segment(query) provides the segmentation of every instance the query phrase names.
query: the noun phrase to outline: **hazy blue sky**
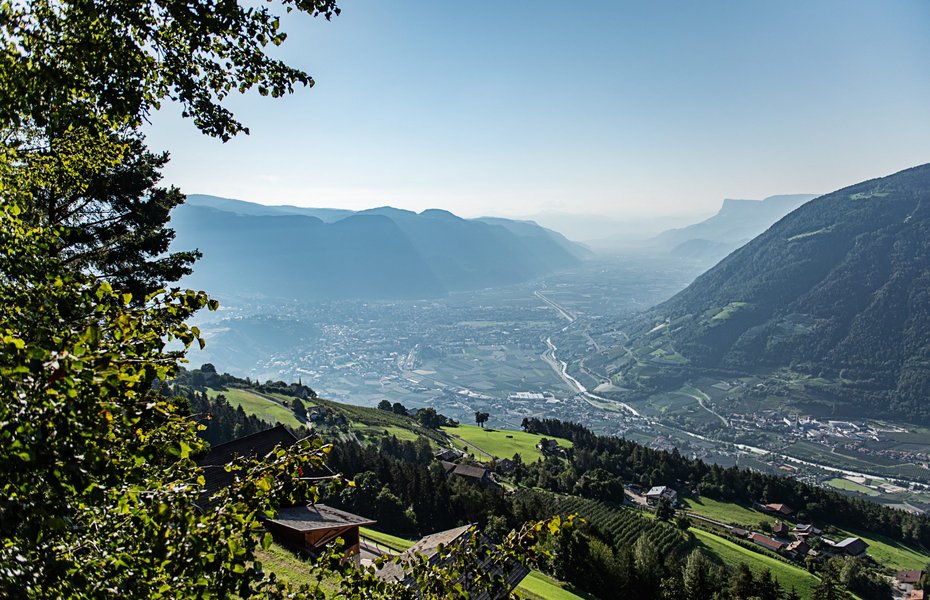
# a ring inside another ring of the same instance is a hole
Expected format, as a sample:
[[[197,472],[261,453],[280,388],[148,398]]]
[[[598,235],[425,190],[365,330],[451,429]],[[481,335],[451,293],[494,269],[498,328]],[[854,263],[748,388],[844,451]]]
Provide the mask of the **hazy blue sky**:
[[[817,1],[556,2],[537,0],[344,0],[342,15],[331,22],[300,17],[284,21],[290,37],[281,54],[316,77],[317,85],[282,100],[247,96],[229,104],[253,132],[225,144],[204,137],[170,108],[155,116],[148,132],[152,148],[169,150],[173,157],[165,178],[189,193],[206,193],[266,203],[358,208],[388,204],[413,209],[443,207],[468,217],[481,214],[528,215],[543,211],[630,215],[711,212],[726,197],[758,198],[778,193],[821,192],[930,161],[930,1]]]

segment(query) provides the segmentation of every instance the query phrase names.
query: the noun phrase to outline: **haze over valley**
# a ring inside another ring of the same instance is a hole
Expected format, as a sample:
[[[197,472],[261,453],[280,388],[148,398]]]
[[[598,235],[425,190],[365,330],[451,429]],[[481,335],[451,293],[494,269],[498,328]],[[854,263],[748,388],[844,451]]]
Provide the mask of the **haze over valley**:
[[[930,110],[930,4],[926,0],[765,2],[495,1],[165,0],[150,2],[34,0],[0,3],[0,519],[0,598],[332,600],[927,600],[930,590]]]
[[[466,221],[444,211],[409,212],[386,208],[363,212],[271,207],[198,196],[179,211],[177,246],[201,239],[206,278],[216,269],[225,286],[222,310],[198,322],[209,340],[205,351],[191,354],[191,361],[219,364],[234,374],[259,380],[300,380],[332,399],[373,407],[385,399],[414,409],[428,407],[466,423],[476,411],[488,411],[493,426],[515,429],[527,417],[571,419],[595,429],[708,460],[796,476],[818,484],[835,480],[838,472],[871,485],[882,502],[930,508],[930,498],[920,491],[930,480],[925,458],[930,450],[930,431],[912,425],[920,392],[907,392],[884,367],[885,389],[861,360],[851,360],[859,376],[833,358],[811,363],[812,357],[830,357],[829,351],[806,346],[790,351],[792,340],[834,340],[838,352],[871,352],[877,338],[854,339],[860,328],[815,312],[811,288],[837,277],[862,273],[840,244],[889,239],[884,221],[917,233],[924,221],[920,200],[927,178],[923,167],[814,199],[813,195],[774,196],[760,201],[726,200],[717,216],[604,253],[596,253],[534,223],[486,218]],[[868,311],[889,315],[892,309],[875,304],[910,294],[901,265],[888,271],[894,285],[874,278],[854,297],[845,292],[849,318],[875,321]],[[407,255],[371,236],[327,239],[319,231],[370,215],[382,222],[397,222],[411,241]],[[321,271],[327,260],[306,261],[302,244],[329,245],[338,268]],[[326,298],[319,290],[330,288],[332,272],[344,278],[343,298]],[[914,332],[923,310],[914,305],[900,325]],[[469,247],[470,226],[497,234]],[[917,391],[923,385],[919,370],[897,376]],[[926,257],[909,260],[916,283],[925,274]],[[915,351],[899,345],[903,353],[896,363],[908,369]],[[844,221],[862,232],[855,237],[841,233]],[[900,339],[901,328],[885,327],[882,335]],[[830,327],[845,334],[817,334],[818,327]],[[353,254],[341,254],[346,239],[353,240]],[[776,336],[757,343],[749,335]],[[714,267],[717,255],[733,253]],[[754,344],[752,353],[737,348]]]

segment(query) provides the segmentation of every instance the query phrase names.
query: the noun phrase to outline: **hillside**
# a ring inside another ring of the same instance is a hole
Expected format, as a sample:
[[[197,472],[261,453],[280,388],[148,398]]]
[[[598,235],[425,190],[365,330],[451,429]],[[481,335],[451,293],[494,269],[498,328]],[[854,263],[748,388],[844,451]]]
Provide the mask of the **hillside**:
[[[701,222],[685,227],[665,231],[652,240],[653,245],[678,255],[687,256],[696,250],[702,259],[719,259],[756,237],[781,218],[815,197],[809,194],[770,196],[761,201],[753,200],[726,199],[717,214]]]
[[[926,421],[930,418],[930,362],[930,246],[930,164],[839,190],[803,205],[718,264],[673,298],[647,312],[633,326],[633,345],[639,357],[662,355],[661,369],[686,375],[700,369],[732,373],[787,370],[818,378],[840,413],[859,416],[893,415]],[[628,372],[632,364],[614,364],[615,372]]]
[[[465,220],[443,210],[427,210],[420,213],[385,207],[358,212],[281,206],[269,207],[240,201],[193,195],[190,201],[171,212],[177,247],[201,249],[203,256],[186,285],[212,290],[216,293],[259,294],[281,297],[379,299],[403,299],[435,297],[452,292],[513,284],[575,266],[591,253],[556,233],[532,223],[495,219]]]
[[[573,587],[603,598],[615,597],[612,586],[621,584],[628,597],[647,597],[635,586],[653,584],[637,583],[636,548],[642,546],[666,558],[664,566],[657,563],[642,572],[676,572],[695,549],[727,570],[717,572],[725,588],[741,563],[757,579],[772,574],[785,591],[793,587],[807,597],[822,583],[824,558],[759,547],[733,526],[746,527],[764,535],[778,519],[791,525],[814,522],[825,530],[811,542],[823,550],[826,540],[857,536],[866,543],[868,558],[855,562],[856,578],[846,585],[862,597],[881,597],[888,584],[884,577],[899,569],[918,569],[926,563],[926,519],[844,496],[794,480],[742,470],[723,470],[668,452],[652,450],[624,439],[597,436],[581,426],[554,420],[526,420],[525,432],[507,431],[485,432],[469,426],[440,430],[425,429],[413,418],[387,410],[352,406],[311,397],[303,402],[314,415],[314,428],[335,445],[327,458],[331,467],[355,479],[353,490],[325,496],[325,503],[378,520],[377,527],[362,534],[383,548],[403,549],[409,539],[466,522],[476,522],[490,529],[556,514],[575,514],[585,519],[583,529],[572,536],[573,551],[587,558],[571,565],[556,546],[554,572]],[[484,487],[445,476],[432,455],[434,450],[464,440],[473,445],[474,457],[495,469],[501,487]],[[642,493],[660,481],[677,481],[682,496],[677,517],[668,523],[646,505]],[[223,393],[246,412],[267,411],[261,401],[285,410],[295,399],[264,388],[229,388]],[[497,460],[510,455],[531,436],[557,438],[566,451],[543,461],[525,460],[506,466]],[[272,569],[286,579],[300,578],[301,565],[273,546],[266,554]],[[759,503],[775,499],[788,503],[798,511],[789,520],[761,512]],[[535,582],[539,597],[562,597],[561,584],[546,579],[548,587]],[[216,381],[239,385],[245,383],[223,375]],[[593,577],[608,570],[616,580]],[[878,596],[862,594],[867,589],[878,590]],[[588,568],[589,560],[604,561]]]

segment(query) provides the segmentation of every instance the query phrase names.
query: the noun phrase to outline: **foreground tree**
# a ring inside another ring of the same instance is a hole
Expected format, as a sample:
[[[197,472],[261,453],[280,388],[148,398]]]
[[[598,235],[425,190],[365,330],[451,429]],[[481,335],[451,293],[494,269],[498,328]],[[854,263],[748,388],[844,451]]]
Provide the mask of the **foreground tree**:
[[[125,0],[35,0],[0,4],[0,119],[2,127],[34,126],[53,139],[71,127],[108,131],[111,126],[137,126],[165,100],[175,101],[202,132],[226,140],[240,132],[248,131],[223,104],[231,93],[256,89],[260,94],[278,97],[291,93],[296,85],[313,86],[310,75],[266,54],[269,47],[280,46],[288,36],[280,29],[280,18],[270,10],[275,6],[329,19],[340,12],[334,0],[279,0],[267,5],[216,0],[149,0],[140,2]]]
[[[191,273],[191,265],[201,255],[195,251],[167,253],[175,233],[167,227],[171,210],[185,201],[185,196],[175,187],[164,188],[156,186],[161,178],[160,171],[168,161],[167,153],[158,155],[148,151],[141,136],[132,132],[113,136],[114,142],[124,147],[119,162],[107,168],[86,173],[84,185],[63,189],[56,186],[40,185],[27,193],[33,198],[28,216],[33,224],[60,229],[60,234],[54,251],[62,260],[64,266],[87,273],[93,273],[121,292],[131,293],[138,303],[149,294]]]
[[[39,0],[0,3],[0,488],[0,598],[185,598],[189,597],[320,598],[319,589],[292,590],[263,571],[256,551],[271,541],[259,522],[282,504],[316,499],[319,482],[302,474],[322,471],[328,446],[311,438],[287,450],[276,449],[259,461],[237,460],[228,468],[237,474],[234,484],[215,495],[210,511],[195,507],[204,481],[191,456],[202,449],[195,423],[158,390],[160,382],[174,375],[184,352],[167,348],[202,343],[198,330],[184,323],[197,309],[215,305],[203,293],[154,289],[183,275],[193,255],[161,258],[169,240],[164,227],[166,214],[180,199],[176,191],[155,188],[164,157],[148,154],[132,132],[165,100],[177,102],[200,130],[224,140],[247,129],[222,105],[230,93],[252,90],[279,97],[298,84],[312,85],[308,75],[264,54],[285,40],[277,19],[266,6],[228,1]],[[500,577],[480,568],[484,559],[510,560],[525,555],[539,537],[559,530],[559,520],[512,532],[500,547],[461,547],[446,567],[411,565],[419,591],[377,581],[371,571],[356,571],[340,560],[338,548],[312,568],[342,597],[397,598],[460,598],[481,589],[502,589]],[[334,0],[281,0],[274,5],[328,18],[338,12]]]
[[[61,228],[57,249],[71,267],[106,278],[116,289],[132,293],[137,300],[189,273],[197,252],[165,254],[174,234],[166,227],[169,211],[185,199],[177,189],[155,187],[168,156],[148,153],[136,130],[166,100],[175,102],[203,133],[226,140],[247,130],[223,104],[230,94],[255,89],[262,95],[283,96],[299,85],[313,86],[310,75],[266,54],[269,48],[281,45],[286,38],[273,7],[329,18],[339,13],[334,0],[277,0],[264,6],[232,0],[152,0],[138,3],[125,0],[36,0],[28,2],[0,3],[0,162],[22,173],[16,180],[20,204],[34,224]],[[37,179],[26,175],[42,172]],[[87,156],[101,159],[90,163]]]
[[[240,459],[228,468],[238,474],[234,484],[214,495],[212,508],[204,513],[195,506],[203,484],[202,473],[189,457],[203,448],[194,423],[157,389],[157,383],[175,374],[182,351],[167,351],[165,343],[174,341],[185,347],[200,341],[198,331],[183,322],[196,310],[213,304],[202,292],[160,292],[147,298],[143,307],[132,304],[128,295],[116,293],[109,283],[67,269],[53,251],[58,232],[26,225],[16,204],[0,204],[0,517],[0,597],[123,598],[241,597],[250,598],[319,597],[309,587],[294,595],[286,583],[265,576],[256,552],[272,540],[261,526],[260,515],[273,515],[281,504],[316,499],[319,480],[309,480],[302,473],[323,471],[326,448],[319,439],[308,439],[287,450],[277,449],[259,461]],[[426,598],[464,597],[454,586],[465,578],[465,590],[500,589],[504,582],[479,567],[485,559],[509,561],[524,555],[540,536],[560,527],[559,521],[529,527],[508,537],[502,547],[460,548],[443,570],[431,565],[411,566]],[[356,572],[338,558],[338,548],[315,568],[348,598],[361,592],[372,598],[412,598],[414,591],[376,580],[371,572]]]

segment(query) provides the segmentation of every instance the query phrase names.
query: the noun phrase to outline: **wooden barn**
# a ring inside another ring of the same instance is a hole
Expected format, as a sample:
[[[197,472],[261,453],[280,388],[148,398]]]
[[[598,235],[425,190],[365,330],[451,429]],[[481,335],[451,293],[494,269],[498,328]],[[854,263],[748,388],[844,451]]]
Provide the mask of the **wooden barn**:
[[[279,543],[318,555],[324,547],[338,538],[343,539],[346,556],[358,556],[360,549],[360,527],[374,525],[375,521],[321,504],[298,506],[281,509],[275,518],[265,520],[264,525]]]
[[[274,519],[264,519],[264,525],[278,543],[300,550],[316,554],[322,551],[325,546],[338,538],[344,539],[346,556],[355,557],[359,554],[360,533],[359,527],[374,524],[375,521],[321,504],[283,507]],[[198,503],[205,511],[213,506],[212,495],[235,481],[236,474],[225,471],[225,466],[238,456],[261,459],[277,447],[287,448],[299,441],[287,429],[280,425],[270,429],[215,446],[198,463],[203,470],[205,485]]]

